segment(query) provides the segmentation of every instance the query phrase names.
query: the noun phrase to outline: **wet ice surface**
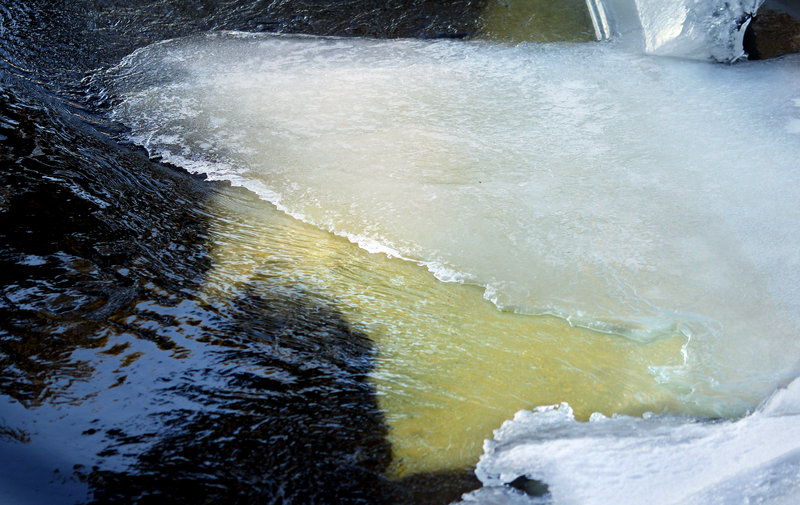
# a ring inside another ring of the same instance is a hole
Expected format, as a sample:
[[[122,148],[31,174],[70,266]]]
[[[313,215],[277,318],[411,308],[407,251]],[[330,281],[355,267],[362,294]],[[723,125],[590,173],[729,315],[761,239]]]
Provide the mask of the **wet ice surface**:
[[[487,298],[505,311],[558,315],[573,324],[647,343],[676,336],[687,339],[685,367],[653,370],[668,387],[692,391],[687,400],[705,405],[758,389],[764,395],[797,363],[798,293],[797,197],[790,181],[800,149],[791,125],[797,119],[794,59],[732,67],[642,56],[614,43],[594,45],[525,45],[282,37],[227,33],[168,42],[138,51],[102,79],[111,95],[120,100],[114,116],[132,128],[132,139],[155,155],[197,173],[247,187],[291,215],[349,239],[368,250],[403,257],[425,266],[440,279],[482,285]]]

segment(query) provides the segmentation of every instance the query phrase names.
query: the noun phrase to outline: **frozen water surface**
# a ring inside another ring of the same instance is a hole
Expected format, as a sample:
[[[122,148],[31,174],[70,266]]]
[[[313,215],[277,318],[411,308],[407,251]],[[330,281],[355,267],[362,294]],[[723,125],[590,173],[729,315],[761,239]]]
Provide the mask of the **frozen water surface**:
[[[682,402],[684,410],[738,416],[797,372],[800,247],[797,166],[800,159],[798,57],[721,66],[698,60],[732,61],[742,57],[740,35],[757,3],[647,2],[606,2],[615,32],[638,34],[590,44],[506,44],[487,41],[387,41],[220,33],[163,42],[135,52],[102,79],[116,102],[114,116],[130,127],[132,139],[168,162],[249,189],[295,218],[346,238],[365,249],[418,263],[442,281],[476,284],[501,311],[555,317],[575,326],[643,344],[682,338],[681,364],[651,367],[652,378]],[[531,500],[498,486],[522,474],[548,483],[552,503],[635,503],[646,488],[658,503],[726,503],[738,497],[782,504],[797,497],[798,448],[796,382],[749,416],[712,423],[658,416],[647,418],[595,416],[590,423],[576,422],[568,405],[520,412],[488,441],[477,473],[488,487],[464,499],[484,503],[514,503]],[[647,53],[691,58],[654,57]]]

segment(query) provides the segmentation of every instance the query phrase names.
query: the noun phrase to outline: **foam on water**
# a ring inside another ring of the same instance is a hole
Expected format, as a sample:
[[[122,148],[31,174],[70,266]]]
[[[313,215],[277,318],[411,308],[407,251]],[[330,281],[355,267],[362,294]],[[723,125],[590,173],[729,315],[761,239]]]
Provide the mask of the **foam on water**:
[[[779,390],[751,415],[736,421],[695,421],[678,418],[647,416],[643,418],[593,416],[589,422],[576,422],[568,404],[540,407],[532,411],[521,411],[495,431],[494,439],[486,441],[477,474],[486,487],[464,497],[464,503],[503,504],[532,503],[564,504],[638,504],[644,502],[654,504],[714,504],[747,503],[782,504],[797,503],[800,498],[800,380],[795,380],[785,389]],[[522,476],[547,483],[549,494],[534,499],[504,485]]]

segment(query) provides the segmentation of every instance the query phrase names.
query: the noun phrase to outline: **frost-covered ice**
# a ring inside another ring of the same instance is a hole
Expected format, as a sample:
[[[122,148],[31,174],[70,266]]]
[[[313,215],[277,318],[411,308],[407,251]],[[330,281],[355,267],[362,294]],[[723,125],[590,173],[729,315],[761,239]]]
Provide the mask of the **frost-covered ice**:
[[[523,503],[576,504],[584,505],[601,504],[703,505],[745,503],[782,504],[800,503],[800,382],[800,378],[776,393],[753,413],[739,420],[704,421],[654,416],[642,418],[593,416],[589,422],[576,422],[568,405],[540,407],[532,411],[521,411],[495,431],[494,440],[487,440],[476,472],[485,487],[464,497],[464,503],[511,505]],[[534,499],[504,485],[523,475],[547,483],[549,495]]]

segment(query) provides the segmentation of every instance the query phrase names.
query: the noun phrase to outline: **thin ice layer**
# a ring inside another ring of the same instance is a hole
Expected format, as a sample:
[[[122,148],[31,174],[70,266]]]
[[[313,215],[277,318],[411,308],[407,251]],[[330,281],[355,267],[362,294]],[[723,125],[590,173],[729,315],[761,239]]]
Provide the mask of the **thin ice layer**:
[[[246,186],[298,218],[347,237],[367,248],[418,261],[442,279],[485,285],[487,298],[506,310],[563,317],[575,324],[643,341],[681,336],[687,339],[687,368],[653,370],[663,381],[692,395],[706,388],[751,388],[753,380],[769,384],[797,362],[800,254],[798,188],[791,184],[800,152],[797,133],[790,127],[799,115],[793,60],[729,67],[639,56],[610,44],[505,46],[482,43],[359,40],[219,34],[158,44],[135,53],[113,72],[109,86],[120,101],[114,115],[131,127],[133,138],[155,154],[190,170]]]
[[[521,476],[545,482],[549,493],[540,503],[585,505],[614,503],[621,505],[646,503],[654,505],[752,503],[779,504],[797,503],[800,493],[800,378],[786,388],[779,390],[755,413],[736,421],[700,421],[652,416],[644,418],[594,416],[589,423],[576,422],[568,405],[540,407],[532,411],[521,411],[495,431],[493,440],[487,440],[476,472],[486,487],[465,497],[464,502],[501,505],[532,502],[505,485]]]

